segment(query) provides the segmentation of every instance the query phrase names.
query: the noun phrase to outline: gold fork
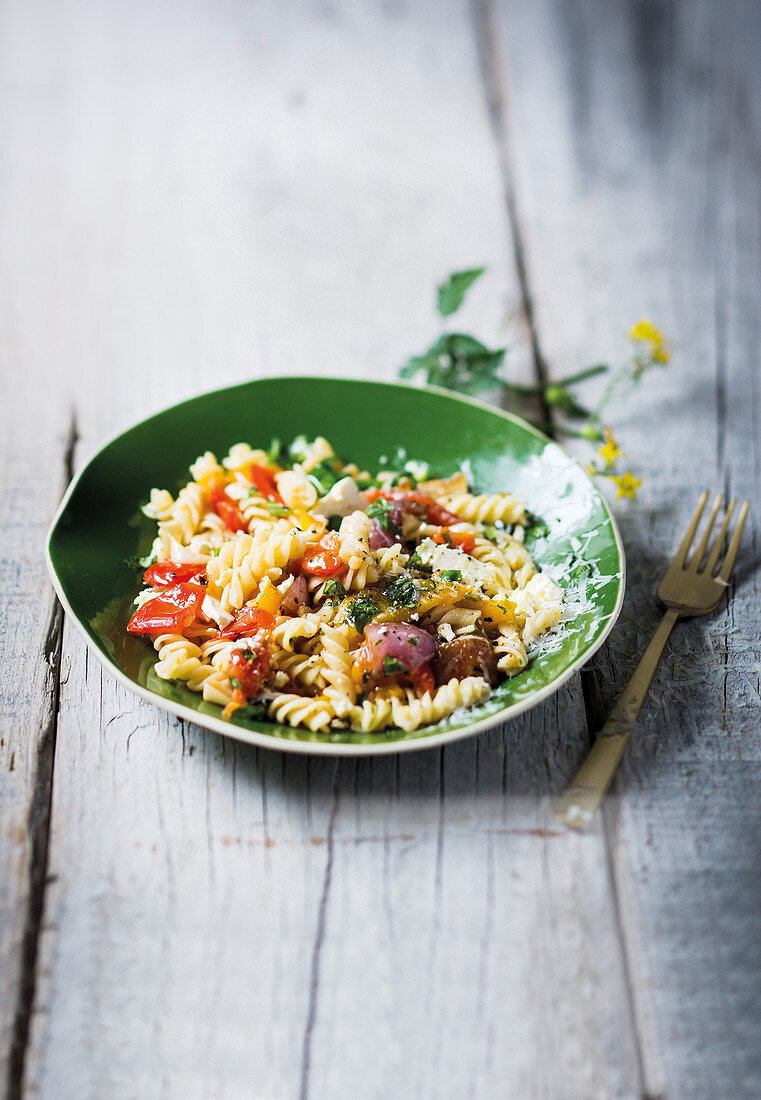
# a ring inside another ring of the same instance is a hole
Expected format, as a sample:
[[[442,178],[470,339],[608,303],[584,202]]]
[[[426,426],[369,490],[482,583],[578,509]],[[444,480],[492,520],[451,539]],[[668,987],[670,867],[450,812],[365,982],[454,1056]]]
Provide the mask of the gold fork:
[[[714,522],[723,502],[723,496],[716,497],[706,528],[694,552],[688,556],[708,495],[703,492],[683,540],[658,590],[658,597],[667,610],[640,662],[581,766],[556,806],[556,817],[567,826],[580,829],[586,826],[601,803],[613,778],[655,671],[656,666],[673,627],[679,618],[707,614],[715,609],[725,592],[737,554],[748,509],[748,501],[744,502],[721,566],[717,565],[736,503],[732,498],[718,534],[709,548],[709,541]]]

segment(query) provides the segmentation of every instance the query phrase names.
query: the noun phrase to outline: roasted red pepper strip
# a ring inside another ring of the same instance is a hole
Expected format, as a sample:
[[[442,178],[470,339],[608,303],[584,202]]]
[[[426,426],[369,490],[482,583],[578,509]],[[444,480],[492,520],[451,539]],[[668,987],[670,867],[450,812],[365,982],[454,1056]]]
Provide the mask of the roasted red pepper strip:
[[[146,584],[156,587],[168,587],[181,582],[185,582],[206,572],[206,564],[199,564],[177,563],[170,561],[163,561],[154,564],[144,571],[143,578]]]
[[[301,567],[303,571],[311,575],[320,576],[332,576],[346,567],[338,555],[339,543],[337,532],[327,532],[318,543],[308,548],[301,562]]]
[[[453,548],[459,549],[468,554],[475,548],[475,537],[469,532],[462,532],[452,531],[447,527],[442,527],[440,531],[436,532],[432,537],[432,542],[449,546]]]
[[[248,527],[246,521],[237,505],[227,497],[225,485],[218,485],[210,491],[210,501],[212,506],[223,521],[228,530],[234,532],[247,531]]]
[[[253,464],[248,469],[248,477],[261,496],[268,500],[282,505],[284,503],[276,485],[276,475],[280,470]]]
[[[128,631],[135,634],[151,633],[155,634],[167,631],[181,633],[194,623],[198,616],[205,594],[205,589],[198,585],[183,582],[166,589],[158,595],[148,600],[134,613],[127,626]]]
[[[219,633],[218,637],[234,639],[241,637],[254,635],[262,631],[270,631],[275,623],[275,616],[265,610],[247,605],[239,613],[233,621]]]

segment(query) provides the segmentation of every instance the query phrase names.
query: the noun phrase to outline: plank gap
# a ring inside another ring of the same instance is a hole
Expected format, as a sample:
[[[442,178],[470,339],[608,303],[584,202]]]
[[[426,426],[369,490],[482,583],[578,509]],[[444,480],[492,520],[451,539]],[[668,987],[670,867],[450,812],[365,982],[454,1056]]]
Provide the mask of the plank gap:
[[[64,615],[62,607],[56,596],[45,636],[44,658],[47,669],[45,691],[47,703],[36,752],[34,786],[28,820],[30,842],[29,883],[27,907],[21,945],[21,968],[16,1006],[13,1020],[6,1086],[6,1100],[21,1100],[24,1090],[24,1073],[36,987],[38,948],[48,874],[48,854],[51,814],[54,762],[59,714]],[[75,415],[72,411],[63,458],[65,488],[73,477],[74,453],[79,436]]]
[[[527,267],[526,252],[518,209],[508,138],[505,82],[501,69],[494,30],[494,12],[492,0],[470,0],[477,56],[483,85],[489,122],[496,149],[508,221],[510,228],[513,259],[517,275],[522,313],[530,341],[532,361],[538,384],[543,385],[549,381],[549,371],[539,336]],[[552,410],[541,393],[538,398],[542,413],[543,429],[552,439],[557,438]]]
[[[335,767],[332,791],[330,815],[326,835],[326,860],[322,891],[319,904],[315,937],[312,954],[309,990],[309,998],[306,1023],[304,1034],[299,1100],[308,1100],[310,1082],[309,1078],[311,1063],[311,1043],[317,1016],[321,951],[325,936],[327,907],[331,886],[335,847],[334,834],[339,800],[340,778],[340,759]]]

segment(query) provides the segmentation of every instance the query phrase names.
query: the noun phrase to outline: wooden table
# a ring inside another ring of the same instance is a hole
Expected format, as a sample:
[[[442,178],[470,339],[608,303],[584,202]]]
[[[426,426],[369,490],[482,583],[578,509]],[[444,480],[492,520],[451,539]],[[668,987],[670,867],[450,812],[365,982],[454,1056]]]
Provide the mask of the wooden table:
[[[5,0],[0,13],[0,325],[4,426],[0,441],[3,653],[0,756],[0,1050],[7,1095],[53,1098],[550,1098],[754,1098],[761,1095],[761,923],[758,525],[761,287],[761,7],[755,2],[555,0],[294,0],[290,2]],[[436,334],[432,287],[450,270],[487,263],[489,272],[463,312],[462,326],[495,340],[505,314],[511,377],[551,376],[624,354],[628,326],[646,314],[674,339],[674,361],[613,412],[619,435],[644,484],[638,501],[617,506],[631,570],[625,610],[604,651],[555,698],[502,728],[449,747],[391,758],[329,761],[257,750],[175,720],[125,691],[99,666],[57,607],[43,565],[44,534],[70,475],[113,433],[184,396],[256,376],[307,372],[388,378]],[[709,619],[678,626],[605,812],[586,836],[561,830],[550,809],[657,622],[654,586],[703,487],[750,497],[755,504],[730,602]]]

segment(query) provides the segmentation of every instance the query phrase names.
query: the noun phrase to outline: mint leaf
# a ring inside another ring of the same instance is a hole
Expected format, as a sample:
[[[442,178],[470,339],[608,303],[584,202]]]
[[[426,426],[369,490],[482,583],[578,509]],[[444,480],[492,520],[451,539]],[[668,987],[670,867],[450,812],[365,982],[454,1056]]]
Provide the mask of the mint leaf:
[[[323,590],[323,594],[326,599],[331,602],[339,602],[346,597],[347,593],[345,588],[340,581],[333,579],[326,582]]]
[[[365,627],[374,617],[378,610],[371,596],[367,595],[363,595],[358,597],[352,601],[347,610],[346,614],[352,624],[359,633],[363,632]]]
[[[469,288],[484,273],[485,267],[471,269],[453,273],[437,289],[437,308],[440,315],[444,317],[450,316],[459,309]]]
[[[409,574],[402,574],[385,585],[384,594],[393,607],[411,607],[417,603],[418,595],[417,587]]]

